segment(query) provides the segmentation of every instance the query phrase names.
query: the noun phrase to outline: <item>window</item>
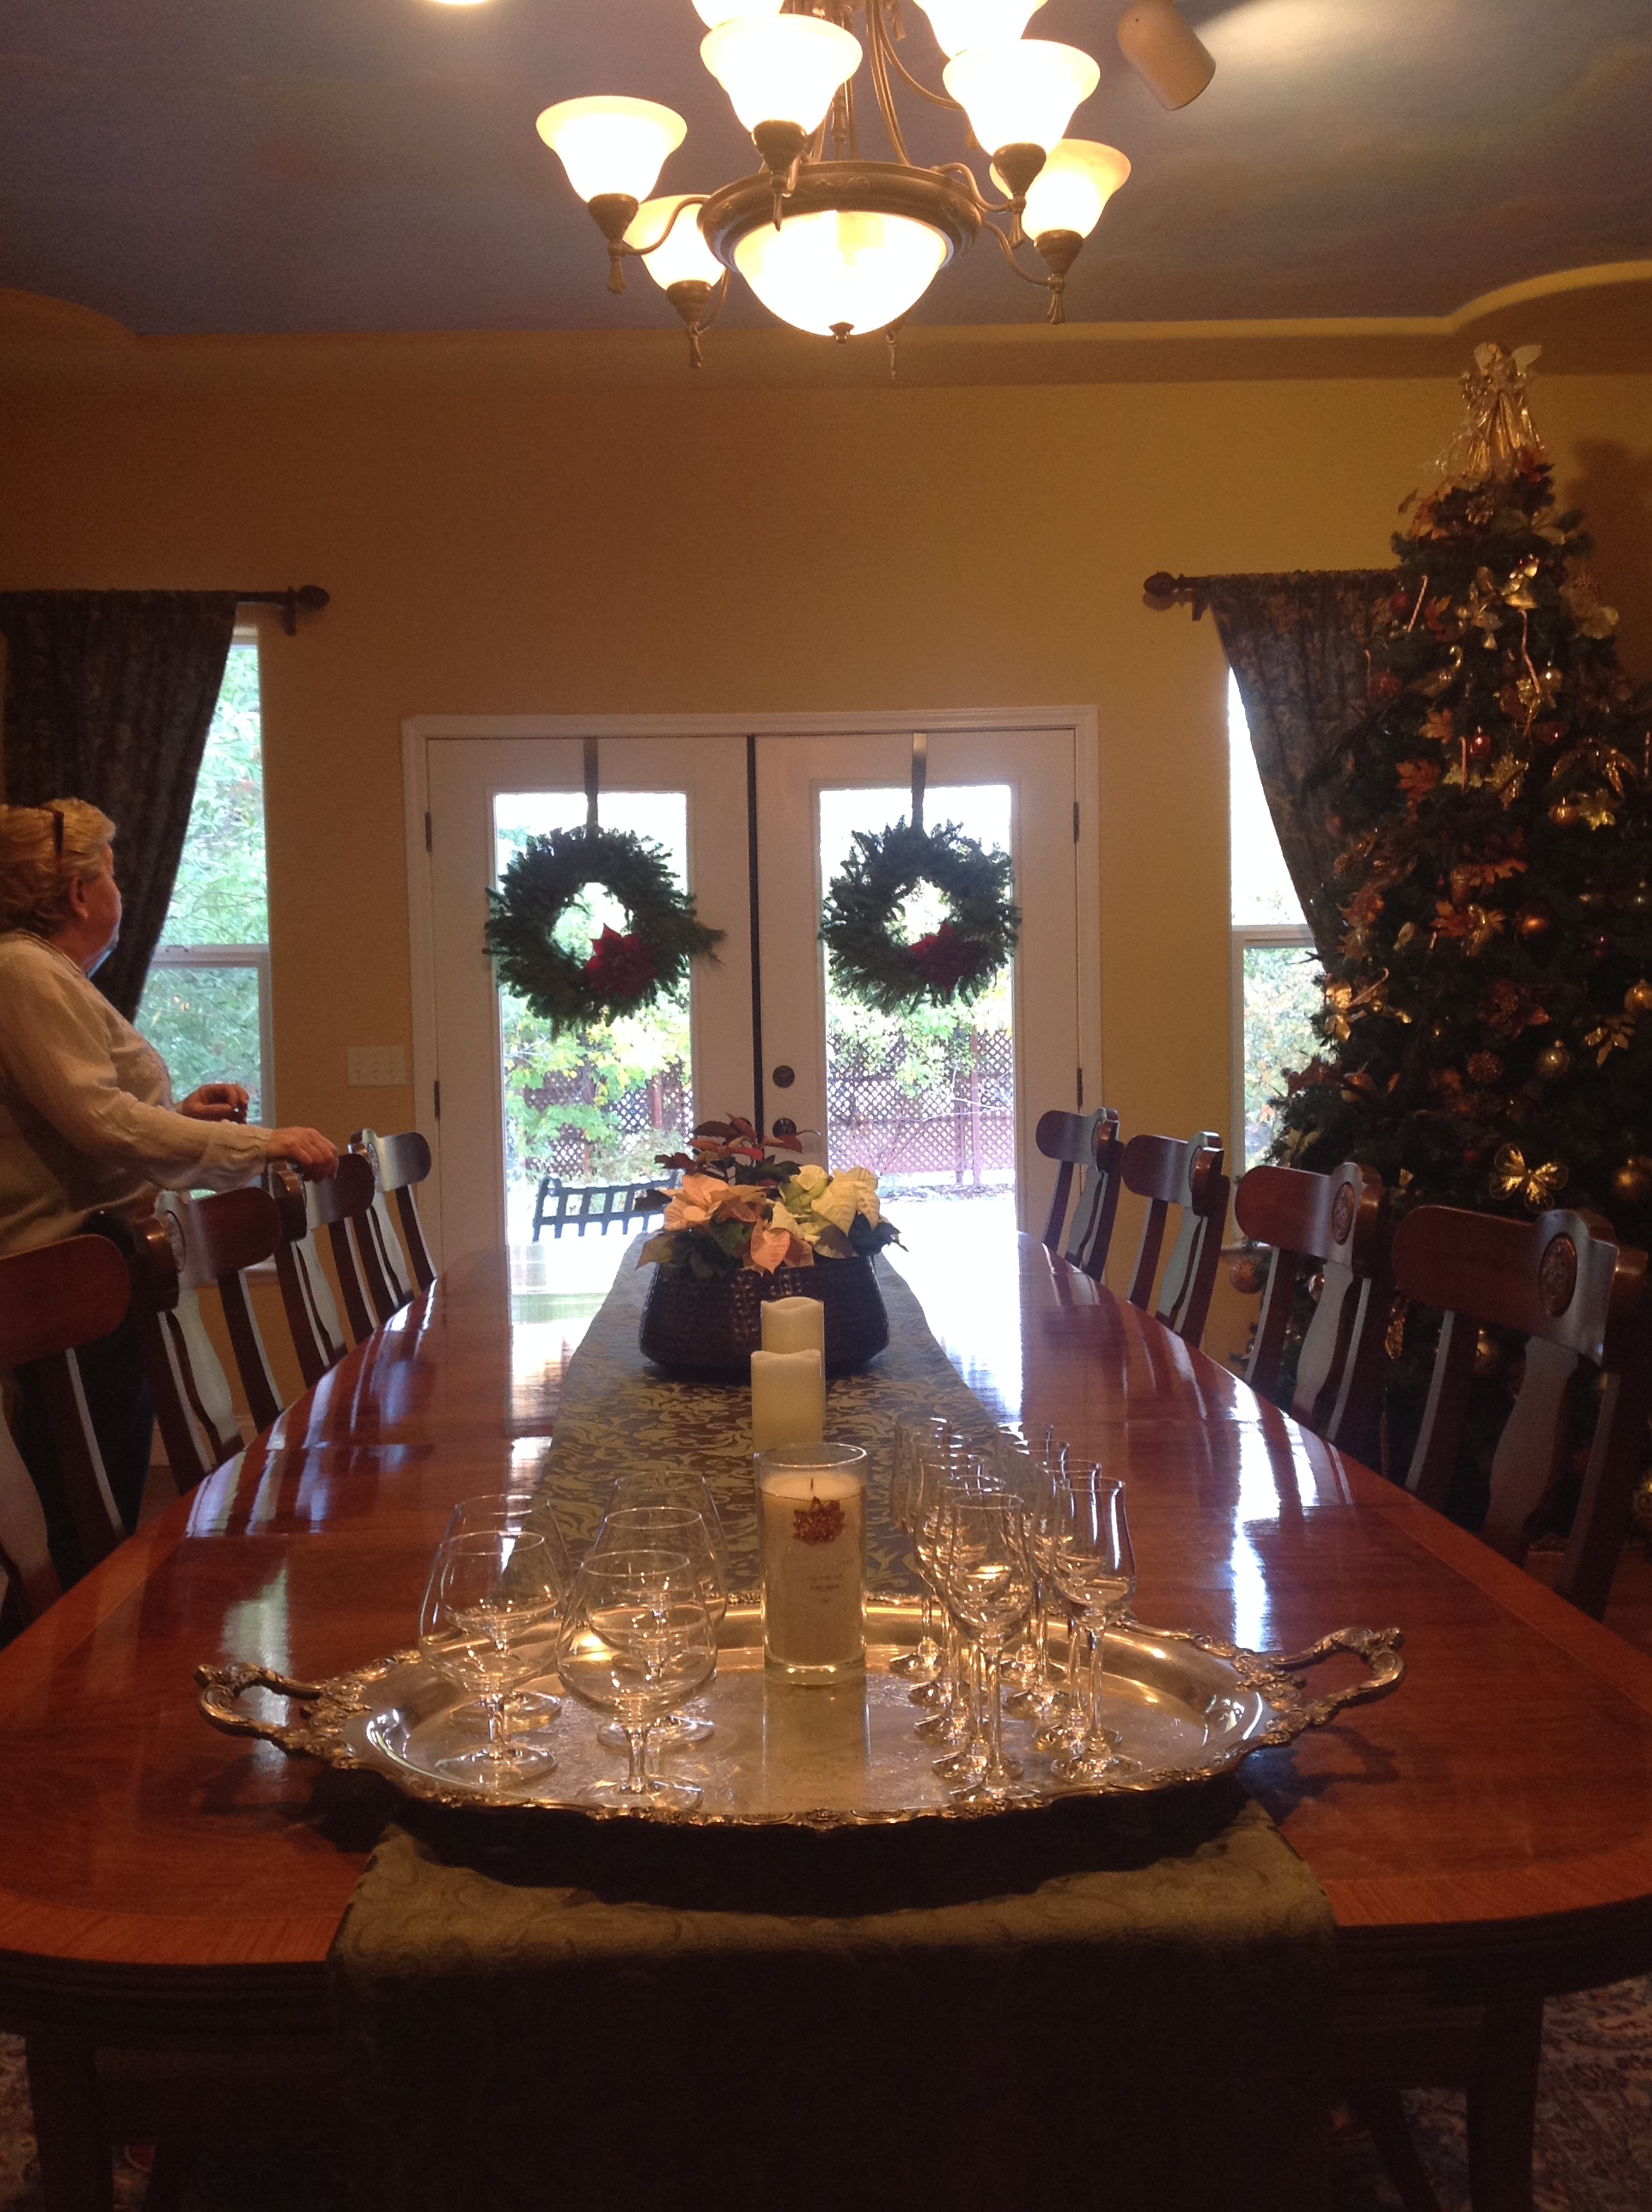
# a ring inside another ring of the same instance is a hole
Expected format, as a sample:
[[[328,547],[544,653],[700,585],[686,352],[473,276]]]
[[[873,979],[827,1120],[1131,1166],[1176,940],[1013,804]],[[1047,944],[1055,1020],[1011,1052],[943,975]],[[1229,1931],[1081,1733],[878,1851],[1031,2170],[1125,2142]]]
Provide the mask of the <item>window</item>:
[[[238,639],[232,647],[203,756],[179,867],[160,945],[154,955],[136,1024],[166,1059],[179,1097],[210,1081],[242,1082],[250,1091],[249,1121],[272,1121],[267,894],[258,649],[256,641]]]
[[[1285,1073],[1305,1066],[1317,1047],[1309,1022],[1321,1004],[1318,959],[1282,854],[1261,784],[1236,683],[1230,675],[1228,698],[1230,821],[1230,918],[1233,1097],[1232,1127],[1242,1132],[1241,1172],[1265,1158],[1275,1133],[1278,1111],[1272,1102],[1284,1091]]]

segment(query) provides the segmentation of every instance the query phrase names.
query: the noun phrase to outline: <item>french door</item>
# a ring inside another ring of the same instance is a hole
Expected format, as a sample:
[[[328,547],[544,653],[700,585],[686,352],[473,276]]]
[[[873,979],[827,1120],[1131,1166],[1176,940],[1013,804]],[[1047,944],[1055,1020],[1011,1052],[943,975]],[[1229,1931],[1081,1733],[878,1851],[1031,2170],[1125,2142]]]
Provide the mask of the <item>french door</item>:
[[[994,1196],[1026,1226],[1041,1227],[1054,1171],[1032,1143],[1040,1113],[1099,1099],[1098,896],[1094,859],[1094,726],[1073,717],[932,718],[926,735],[926,820],[949,821],[1011,852],[1023,927],[1013,967],[977,1008],[881,1024],[840,997],[817,942],[822,896],[856,829],[882,829],[911,807],[913,729],[836,727],[817,721],[762,729],[638,722],[413,720],[405,728],[416,1091],[435,1158],[430,1204],[443,1260],[528,1236],[533,1180],[552,1156],[568,1182],[616,1180],[626,1171],[623,1135],[580,1152],[592,1113],[571,1096],[580,1078],[543,1068],[543,1038],[524,1048],[522,1010],[499,994],[483,944],[489,890],[526,834],[586,818],[586,740],[597,738],[600,818],[607,827],[639,829],[665,844],[703,921],[725,933],[715,960],[694,963],[688,1008],[669,1036],[604,1039],[631,1070],[652,1051],[662,1063],[643,1119],[670,1128],[738,1112],[799,1131],[806,1158],[864,1161],[916,1196]],[[935,924],[920,898],[902,921],[910,935]]]

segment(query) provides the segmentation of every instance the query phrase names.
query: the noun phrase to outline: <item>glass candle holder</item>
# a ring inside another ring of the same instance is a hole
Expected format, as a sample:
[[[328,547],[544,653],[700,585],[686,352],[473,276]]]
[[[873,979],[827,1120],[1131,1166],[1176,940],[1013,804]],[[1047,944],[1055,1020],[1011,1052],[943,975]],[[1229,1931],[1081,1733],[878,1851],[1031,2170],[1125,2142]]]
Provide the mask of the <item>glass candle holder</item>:
[[[756,1455],[756,1486],[762,1570],[765,1668],[798,1684],[828,1684],[865,1674],[864,1603],[866,1454],[858,1447],[827,1443],[785,1444]]]

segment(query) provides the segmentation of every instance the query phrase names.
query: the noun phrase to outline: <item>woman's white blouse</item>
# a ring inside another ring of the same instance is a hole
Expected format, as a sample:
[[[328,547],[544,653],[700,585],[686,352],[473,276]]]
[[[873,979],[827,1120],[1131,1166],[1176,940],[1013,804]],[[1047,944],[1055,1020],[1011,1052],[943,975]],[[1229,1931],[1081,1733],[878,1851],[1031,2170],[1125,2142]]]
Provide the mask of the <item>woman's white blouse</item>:
[[[239,1124],[196,1121],[173,1110],[170,1079],[164,1062],[66,954],[30,933],[0,933],[0,1253],[30,1248],[78,1231],[88,1212],[102,1207],[129,1213],[149,1202],[158,1189],[229,1188],[246,1182],[265,1164],[268,1131]]]

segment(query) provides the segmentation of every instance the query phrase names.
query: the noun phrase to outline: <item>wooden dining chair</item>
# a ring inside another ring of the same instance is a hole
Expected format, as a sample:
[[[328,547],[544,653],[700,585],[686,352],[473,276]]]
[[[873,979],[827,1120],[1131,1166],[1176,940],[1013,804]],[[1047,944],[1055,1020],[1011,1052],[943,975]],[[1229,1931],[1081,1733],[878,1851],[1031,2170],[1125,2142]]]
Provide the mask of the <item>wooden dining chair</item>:
[[[194,1293],[211,1284],[218,1291],[237,1371],[256,1431],[270,1427],[283,1407],[248,1294],[246,1273],[273,1257],[281,1237],[280,1214],[268,1190],[248,1186],[191,1203],[169,1194],[158,1203],[157,1211],[175,1213],[184,1229],[185,1259],[180,1279],[179,1314],[184,1310],[184,1291]]]
[[[1042,1242],[1048,1250],[1098,1280],[1104,1271],[1118,1202],[1120,1164],[1122,1152],[1117,1111],[1102,1107],[1089,1116],[1053,1109],[1039,1118],[1034,1138],[1039,1152],[1059,1164],[1056,1184]],[[1063,1234],[1070,1196],[1073,1201],[1071,1230],[1063,1246]]]
[[[115,1330],[127,1312],[130,1291],[126,1266],[118,1248],[99,1235],[82,1235],[0,1258],[0,1374],[27,1374],[32,1391],[44,1407],[52,1443],[85,1561],[88,1566],[107,1556],[125,1536],[88,1414],[75,1352]],[[31,1479],[8,1430],[0,1453],[0,1568],[5,1574],[7,1609],[20,1620],[34,1617],[59,1594],[58,1578],[47,1549],[46,1522]]]
[[[1423,1206],[1404,1218],[1393,1238],[1393,1279],[1400,1295],[1443,1315],[1430,1385],[1406,1486],[1427,1504],[1443,1509],[1449,1496],[1471,1392],[1480,1327],[1515,1330],[1526,1339],[1522,1380],[1495,1450],[1483,1540],[1517,1564],[1522,1563],[1564,1482],[1571,1453],[1574,1379],[1589,1367],[1603,1376],[1594,1428],[1569,1540],[1554,1588],[1597,1620],[1604,1610],[1626,1527],[1652,1401],[1652,1298],[1647,1289],[1647,1254],[1617,1243],[1602,1217],[1557,1208],[1529,1224],[1455,1208]]]
[[[1263,1396],[1272,1392],[1303,1271],[1319,1273],[1322,1285],[1299,1352],[1290,1413],[1329,1441],[1371,1462],[1376,1442],[1387,1322],[1392,1297],[1387,1247],[1388,1230],[1383,1184],[1376,1171],[1350,1161],[1327,1175],[1265,1164],[1242,1176],[1233,1194],[1236,1219],[1246,1236],[1272,1250],[1244,1377]]]
[[[212,1286],[219,1291],[234,1354],[256,1428],[264,1429],[276,1418],[282,1406],[242,1278],[246,1270],[272,1256],[280,1234],[276,1209],[267,1191],[250,1187],[195,1200],[164,1192],[156,1203],[156,1218],[169,1243],[177,1273],[170,1284],[155,1274],[159,1255],[153,1239],[139,1239],[132,1263],[134,1293],[143,1317],[150,1394],[174,1483],[183,1494],[243,1448],[228,1381],[207,1330],[199,1293]]]
[[[1150,1201],[1129,1289],[1128,1301],[1144,1310],[1152,1305],[1155,1279],[1170,1208],[1178,1208],[1177,1231],[1160,1282],[1155,1316],[1192,1346],[1200,1344],[1208,1311],[1228,1208],[1230,1181],[1222,1172],[1223,1145],[1217,1133],[1200,1132],[1187,1141],[1149,1134],[1133,1138],[1123,1148],[1120,1175],[1124,1187]]]
[[[371,1219],[375,1226],[387,1284],[405,1286],[406,1295],[397,1297],[398,1307],[409,1303],[415,1292],[429,1289],[436,1276],[428,1252],[416,1198],[416,1186],[428,1179],[433,1159],[428,1140],[416,1130],[381,1138],[368,1127],[354,1132],[349,1139],[350,1149],[365,1152],[374,1161],[379,1190]],[[405,1253],[404,1264],[388,1218],[387,1204],[393,1199]]]
[[[307,1387],[313,1387],[348,1349],[336,1302],[316,1249],[316,1231],[325,1229],[351,1342],[363,1343],[377,1325],[356,1256],[361,1239],[353,1244],[350,1231],[371,1209],[376,1191],[372,1162],[360,1152],[343,1152],[334,1176],[305,1182],[284,1167],[270,1169],[265,1179],[281,1212],[282,1229],[275,1255],[288,1324]]]

